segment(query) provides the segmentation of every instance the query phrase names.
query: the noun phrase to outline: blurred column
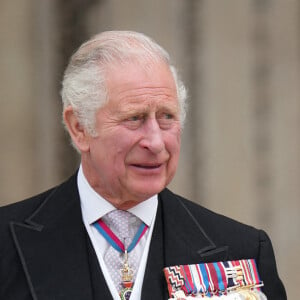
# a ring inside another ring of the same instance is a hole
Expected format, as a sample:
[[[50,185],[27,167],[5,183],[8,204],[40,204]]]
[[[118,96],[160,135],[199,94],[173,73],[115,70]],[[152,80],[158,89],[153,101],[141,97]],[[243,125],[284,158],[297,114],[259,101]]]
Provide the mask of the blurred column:
[[[250,1],[213,1],[205,0],[202,6],[202,22],[196,27],[202,31],[202,42],[201,53],[197,54],[202,56],[201,64],[195,65],[201,72],[201,84],[195,87],[202,100],[201,109],[198,113],[203,125],[202,129],[196,137],[203,150],[202,153],[203,169],[202,181],[196,193],[201,194],[200,188],[204,188],[206,197],[201,199],[202,204],[218,212],[248,223],[253,223],[255,212],[255,193],[252,188],[251,181],[251,172],[253,165],[251,158],[251,102],[252,98],[251,73],[252,44],[251,35],[251,17],[249,13]]]
[[[92,4],[99,1],[94,0],[84,1],[80,0],[62,1],[45,0],[40,2],[37,7],[36,14],[39,24],[36,35],[37,47],[40,51],[37,56],[39,69],[39,76],[37,81],[39,85],[36,90],[36,97],[37,101],[36,110],[38,129],[36,156],[37,161],[36,166],[36,177],[39,187],[48,187],[60,182],[72,174],[78,167],[79,161],[79,157],[72,147],[67,133],[64,131],[62,123],[62,106],[60,94],[62,77],[65,68],[71,55],[80,45],[84,41],[89,37],[86,28],[86,13]]]
[[[58,175],[63,162],[58,159],[60,143],[59,135],[62,130],[61,119],[61,103],[59,99],[59,91],[57,87],[57,82],[61,80],[57,71],[59,54],[57,45],[59,40],[57,33],[59,29],[55,3],[53,0],[43,0],[35,4],[34,9],[34,20],[35,26],[33,32],[35,39],[34,47],[35,59],[35,77],[34,100],[33,118],[35,122],[36,131],[34,148],[35,158],[32,168],[35,172],[34,177],[35,179],[36,189],[33,193],[47,189],[59,182],[61,178]]]
[[[299,255],[300,251],[300,136],[299,132],[300,126],[300,9],[300,2],[295,0],[286,2],[277,0],[274,4],[270,20],[271,36],[272,43],[269,54],[272,61],[272,74],[270,85],[270,97],[273,103],[272,128],[272,174],[274,183],[274,187],[271,192],[272,210],[272,222],[271,226],[272,238],[276,248],[276,252],[279,263],[279,267],[288,291],[288,299],[297,299],[299,295],[298,287],[300,278],[298,270],[300,269]]]
[[[34,37],[32,34],[32,28],[34,27],[32,11],[33,7],[33,2],[2,0],[0,7],[0,37],[1,41],[0,54],[0,82],[1,86],[0,91],[1,106],[0,113],[0,118],[1,126],[0,133],[1,147],[0,170],[0,205],[19,200],[26,196],[29,196],[34,186],[34,163],[35,155],[33,148],[35,137],[34,106],[35,106],[34,95],[35,83],[33,79],[35,62],[34,51]]]

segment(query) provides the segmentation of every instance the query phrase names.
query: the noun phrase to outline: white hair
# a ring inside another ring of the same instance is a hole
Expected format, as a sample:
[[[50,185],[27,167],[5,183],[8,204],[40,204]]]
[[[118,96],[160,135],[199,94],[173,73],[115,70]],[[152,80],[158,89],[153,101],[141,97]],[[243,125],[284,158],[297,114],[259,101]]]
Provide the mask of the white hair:
[[[64,74],[61,93],[64,108],[71,105],[78,118],[80,124],[92,135],[96,136],[95,127],[96,112],[105,104],[108,99],[106,85],[106,72],[111,65],[122,64],[133,62],[138,62],[141,66],[146,67],[145,62],[164,62],[169,66],[175,82],[180,109],[180,118],[181,126],[183,126],[186,113],[186,101],[187,95],[185,87],[183,83],[179,78],[176,68],[171,64],[169,55],[164,49],[151,39],[145,35],[140,33],[129,31],[106,31],[95,36],[83,44],[72,56]]]

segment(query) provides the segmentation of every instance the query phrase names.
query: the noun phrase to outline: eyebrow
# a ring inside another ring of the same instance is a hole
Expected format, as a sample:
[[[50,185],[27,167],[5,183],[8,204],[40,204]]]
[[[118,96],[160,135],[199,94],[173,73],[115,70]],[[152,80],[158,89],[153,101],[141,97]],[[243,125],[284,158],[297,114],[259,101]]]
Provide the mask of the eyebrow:
[[[125,115],[141,114],[142,113],[146,114],[150,112],[152,107],[152,104],[146,105],[136,103],[129,103],[131,104],[119,106],[117,110],[116,111],[118,114]],[[167,105],[164,103],[160,104],[157,104],[155,108],[155,112],[160,112],[164,111],[169,112],[173,114],[179,113],[179,105],[174,103],[175,104],[171,104]]]

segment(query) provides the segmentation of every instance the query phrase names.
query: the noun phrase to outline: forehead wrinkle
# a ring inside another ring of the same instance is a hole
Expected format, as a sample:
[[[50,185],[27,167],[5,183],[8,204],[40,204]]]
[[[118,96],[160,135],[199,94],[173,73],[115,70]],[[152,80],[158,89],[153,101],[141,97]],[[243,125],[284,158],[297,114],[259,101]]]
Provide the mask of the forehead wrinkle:
[[[175,97],[177,101],[177,96],[175,91],[173,89],[166,87],[155,87],[151,86],[147,87],[143,86],[144,87],[136,88],[137,87],[133,88],[124,89],[124,86],[121,91],[115,90],[114,92],[118,98],[122,99],[121,100],[126,98],[133,99],[137,97],[145,98],[146,96],[147,98],[152,97],[150,98],[162,96],[165,98],[171,98],[173,99]]]

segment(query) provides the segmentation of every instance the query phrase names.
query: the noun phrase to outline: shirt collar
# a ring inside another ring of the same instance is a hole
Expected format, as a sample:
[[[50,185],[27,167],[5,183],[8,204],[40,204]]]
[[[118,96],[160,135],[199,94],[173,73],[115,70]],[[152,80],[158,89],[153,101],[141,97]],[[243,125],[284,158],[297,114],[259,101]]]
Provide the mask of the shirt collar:
[[[116,209],[111,203],[106,200],[93,189],[88,182],[84,174],[81,166],[80,166],[77,178],[77,182],[80,198],[82,210],[85,217],[89,224],[93,223],[111,211]],[[157,207],[158,203],[158,197],[159,196],[155,195],[150,198],[127,210],[142,220],[146,225],[150,226],[156,214]]]

